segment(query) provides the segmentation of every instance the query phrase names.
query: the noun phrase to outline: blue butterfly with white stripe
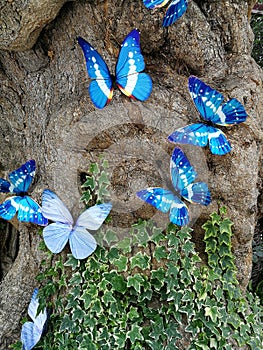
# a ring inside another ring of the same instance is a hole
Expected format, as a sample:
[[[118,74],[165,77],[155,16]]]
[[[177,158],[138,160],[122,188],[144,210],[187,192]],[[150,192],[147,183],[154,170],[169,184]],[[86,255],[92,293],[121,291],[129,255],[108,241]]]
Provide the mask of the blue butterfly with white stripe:
[[[197,175],[186,156],[180,148],[175,148],[170,161],[170,171],[172,183],[176,191],[178,191],[180,195],[189,202],[202,204],[207,206],[211,201],[211,196],[206,183],[200,182],[193,183]],[[171,222],[179,226],[183,226],[189,223],[189,216],[188,209],[185,203],[179,199],[179,197],[169,190],[158,187],[148,188],[137,192],[137,196],[141,199],[150,204],[162,212],[167,213],[170,209],[170,222]]]
[[[184,14],[187,9],[188,4],[188,0],[173,0],[169,6],[168,7],[163,20],[163,26],[166,27],[171,25],[172,24]],[[143,4],[149,9],[153,9],[165,6],[170,0],[143,0]]]
[[[189,79],[189,91],[197,109],[205,121],[218,125],[224,126],[228,126],[241,123],[245,121],[247,117],[247,114],[242,104],[234,98],[222,104],[224,98],[222,94],[213,89],[197,78],[192,75]],[[224,155],[231,151],[231,147],[230,143],[227,139],[225,134],[219,129],[209,124],[198,123],[196,124],[192,124],[178,129],[169,136],[168,140],[176,143],[189,144],[204,147],[209,143],[210,150],[213,154],[220,155]]]
[[[33,322],[25,322],[22,326],[21,334],[22,350],[30,350],[34,348],[34,347],[39,341],[45,328],[47,320],[47,313],[46,308],[37,315],[37,311],[39,306],[39,303],[37,295],[39,290],[36,288],[33,292],[32,297],[28,309],[28,313]]]
[[[89,76],[92,80],[89,86],[89,91],[90,97],[95,106],[100,109],[105,107],[111,100],[113,95],[113,85],[115,81],[121,91],[128,97],[142,101],[145,101],[150,96],[152,89],[152,81],[149,75],[145,73],[141,73],[145,67],[144,59],[141,53],[140,44],[140,33],[134,28],[126,37],[122,43],[115,71],[115,77],[111,75],[105,62],[97,51],[86,41],[82,38],[78,36],[78,42],[82,49],[86,60],[86,67]]]
[[[40,206],[31,198],[26,194],[33,180],[35,174],[36,166],[35,160],[29,160],[19,168],[15,170],[8,175],[10,182],[4,179],[0,178],[0,192],[7,193],[15,194],[16,196],[11,197],[4,201],[0,206],[0,217],[6,220],[11,220],[17,212],[17,217],[19,221],[24,222],[31,222],[43,226],[47,225],[48,221],[42,214]]]
[[[44,241],[49,250],[53,253],[58,253],[62,251],[68,241],[69,241],[72,254],[76,259],[84,259],[93,253],[97,246],[96,239],[86,230],[98,230],[108,215],[112,207],[111,203],[100,204],[90,207],[81,214],[74,225],[73,219],[70,213],[64,204],[55,193],[49,190],[44,190],[42,197],[42,208],[44,216],[48,219],[54,222],[44,228],[43,233]]]

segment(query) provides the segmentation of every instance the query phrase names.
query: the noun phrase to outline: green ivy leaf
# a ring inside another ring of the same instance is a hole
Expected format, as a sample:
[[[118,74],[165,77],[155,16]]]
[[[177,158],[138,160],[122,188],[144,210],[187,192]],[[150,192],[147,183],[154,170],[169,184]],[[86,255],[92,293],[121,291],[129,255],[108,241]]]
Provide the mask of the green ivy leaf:
[[[73,331],[74,325],[74,323],[71,318],[67,315],[65,315],[62,320],[60,328],[60,331],[68,330],[69,332]]]
[[[117,248],[121,250],[124,254],[132,252],[131,251],[132,243],[132,239],[129,237],[127,237],[117,243],[116,246]]]
[[[137,266],[139,268],[143,270],[148,269],[150,267],[149,263],[150,259],[147,255],[142,253],[143,252],[138,252],[137,254],[132,257],[131,257],[130,261],[131,265],[131,269],[133,269]]]
[[[183,338],[178,324],[175,322],[171,320],[169,322],[164,329],[164,334],[166,334],[168,339],[168,343],[166,347],[167,350],[170,349],[176,349],[174,346],[174,341],[177,339],[181,339]]]
[[[126,292],[127,288],[127,282],[125,281],[123,276],[118,274],[117,273],[116,271],[112,271],[109,273],[104,273],[104,278],[111,284],[113,289],[123,294]]]
[[[90,172],[94,175],[98,175],[100,171],[99,169],[99,165],[96,163],[91,163],[89,169]]]
[[[98,178],[98,182],[99,186],[103,186],[111,184],[110,183],[107,173],[103,170],[102,170],[99,177]]]
[[[207,239],[212,237],[213,238],[217,238],[218,234],[218,228],[215,226],[214,225],[212,221],[207,221],[206,223],[202,225],[202,227],[205,231],[204,240],[206,241]]]
[[[151,273],[151,282],[155,288],[156,290],[160,290],[164,284],[165,276],[165,271],[164,269],[160,267],[160,268],[156,270],[152,270]]]
[[[220,318],[220,308],[219,310],[218,306],[214,306],[210,307],[206,306],[208,307],[205,307],[205,316],[210,317],[211,319],[214,323],[217,322],[217,319]]]
[[[210,216],[212,219],[212,224],[215,225],[217,224],[218,225],[220,224],[222,219],[221,220],[221,215],[218,215],[218,214],[214,212],[214,214],[213,212]]]
[[[165,239],[165,235],[164,235],[162,230],[156,227],[153,230],[153,232],[151,237],[151,241],[155,243],[156,244],[158,244]]]
[[[110,303],[116,302],[116,300],[114,296],[113,297],[113,292],[112,290],[108,290],[107,292],[107,290],[103,293],[105,294],[101,297],[104,304],[108,305]]]
[[[232,231],[231,227],[233,224],[233,223],[230,219],[226,218],[220,223],[220,232],[221,234],[225,233],[229,234],[230,237],[232,235]]]
[[[142,328],[143,327],[140,327],[136,324],[132,324],[131,326],[131,330],[127,332],[127,336],[128,336],[131,342],[132,343],[133,343],[137,340],[142,340],[144,339],[142,333],[141,334]]]
[[[136,319],[141,318],[140,314],[138,312],[137,308],[136,308],[132,306],[129,311],[127,315],[129,320],[133,320]]]
[[[70,282],[71,285],[80,285],[82,282],[82,277],[80,273],[81,272],[77,272],[73,274],[69,282]]]
[[[182,248],[183,252],[187,255],[195,253],[194,252],[194,247],[195,247],[193,242],[189,241],[187,241],[183,244]]]
[[[80,261],[74,258],[72,254],[67,254],[68,259],[64,264],[64,266],[67,266],[72,268],[72,270],[75,270],[78,266],[79,268],[80,262]]]
[[[73,311],[72,316],[72,321],[74,321],[78,320],[80,322],[83,320],[84,316],[85,315],[83,310],[78,306],[76,306]]]
[[[156,246],[154,253],[154,256],[158,262],[159,261],[162,259],[163,259],[167,258],[168,253],[165,247],[163,246]]]
[[[132,287],[139,293],[141,288],[144,284],[145,280],[143,276],[139,274],[136,274],[132,276],[128,276],[127,281],[127,287]]]
[[[128,258],[125,256],[119,256],[121,257],[117,259],[113,259],[112,262],[113,265],[116,266],[119,272],[127,271],[128,265],[127,267],[128,262]]]
[[[119,240],[117,235],[114,230],[108,229],[105,234],[104,233],[103,240],[108,244],[106,245],[111,246],[113,242],[118,242],[118,240]]]

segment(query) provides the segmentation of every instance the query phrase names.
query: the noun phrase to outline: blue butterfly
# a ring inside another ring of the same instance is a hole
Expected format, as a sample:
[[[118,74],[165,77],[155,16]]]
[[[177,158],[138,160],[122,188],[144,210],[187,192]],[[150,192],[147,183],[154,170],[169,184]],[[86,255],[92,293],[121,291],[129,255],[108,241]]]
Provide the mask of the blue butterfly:
[[[188,5],[188,1],[186,0],[173,0],[169,6],[168,7],[165,16],[163,20],[163,26],[166,27],[171,25],[172,24],[184,14],[186,10]],[[149,9],[153,9],[165,6],[169,1],[170,0],[143,0],[144,5]]]
[[[140,44],[140,33],[134,28],[126,37],[122,43],[115,71],[115,77],[111,75],[105,62],[97,51],[86,41],[82,38],[78,36],[78,42],[82,49],[86,60],[86,64],[88,75],[92,80],[89,86],[89,92],[91,100],[97,108],[102,108],[109,103],[113,95],[113,83],[115,82],[121,91],[127,96],[144,102],[150,96],[152,89],[152,82],[150,76],[145,73],[141,73],[145,67],[144,59],[141,53]]]
[[[189,86],[190,94],[198,110],[204,119],[205,120],[214,124],[225,126],[228,126],[234,124],[238,124],[245,121],[247,117],[246,111],[241,103],[234,98],[222,104],[224,96],[194,76],[189,77]],[[178,129],[169,136],[167,140],[178,143],[195,145],[203,147],[209,143],[209,147],[212,153],[218,155],[223,155],[231,151],[231,146],[224,133],[219,129],[213,126],[201,123],[193,124]]]
[[[179,192],[181,196],[190,202],[198,203],[204,205],[208,205],[211,201],[211,196],[207,184],[200,182],[193,183],[197,175],[186,156],[180,148],[175,148],[172,155],[170,163],[170,169],[171,179],[175,190]],[[169,190],[158,187],[156,188],[148,188],[137,192],[137,196],[141,199],[150,204],[162,212],[167,213],[170,209],[170,221],[176,225],[183,226],[189,222],[189,218],[188,209],[184,202],[181,201],[174,193]]]
[[[47,321],[47,313],[46,308],[37,315],[37,312],[39,304],[37,296],[38,292],[37,287],[33,292],[32,297],[28,309],[28,313],[31,318],[33,322],[26,322],[22,325],[21,338],[22,345],[22,350],[31,350],[39,341],[41,337]]]
[[[84,259],[93,253],[97,246],[96,240],[86,229],[96,230],[100,227],[108,215],[112,207],[111,203],[95,205],[84,211],[79,217],[74,227],[73,224],[73,219],[70,213],[66,207],[56,194],[49,190],[44,190],[42,198],[42,208],[44,216],[48,219],[55,222],[45,227],[43,231],[43,236],[45,244],[52,253],[58,253],[62,251],[69,239],[69,242],[72,254],[76,259]]]
[[[0,205],[0,217],[6,220],[11,220],[15,216],[16,212],[18,213],[17,217],[19,221],[24,222],[31,222],[36,224],[45,226],[49,221],[43,217],[42,212],[40,207],[33,199],[26,195],[27,191],[33,180],[35,173],[36,165],[35,160],[29,160],[19,168],[15,170],[8,175],[10,182],[4,179],[0,178],[0,192],[15,194],[17,196],[10,197]]]

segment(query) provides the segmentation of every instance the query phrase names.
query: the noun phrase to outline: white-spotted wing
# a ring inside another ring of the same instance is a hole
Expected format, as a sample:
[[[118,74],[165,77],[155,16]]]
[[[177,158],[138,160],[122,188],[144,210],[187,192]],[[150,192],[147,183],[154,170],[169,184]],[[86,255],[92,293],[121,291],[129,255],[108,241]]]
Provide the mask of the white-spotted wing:
[[[193,183],[196,177],[196,173],[184,153],[180,148],[175,148],[170,161],[170,170],[171,178],[174,188],[179,194],[181,196],[190,202],[198,203],[204,205],[208,205],[211,201],[211,197],[206,183],[200,182]],[[171,222],[179,226],[183,226],[189,223],[189,215],[187,206],[177,195],[177,194],[169,190],[158,187],[154,187],[152,188],[147,188],[136,193],[139,198],[152,205],[159,210],[165,213],[170,212],[170,222]]]
[[[122,44],[120,50],[115,72],[115,77],[111,75],[109,70],[105,62],[100,55],[85,39],[78,37],[78,42],[83,51],[86,62],[86,66],[88,74],[92,81],[89,86],[89,93],[92,101],[97,108],[103,108],[111,101],[113,94],[113,84],[116,80],[117,85],[124,94],[132,98],[144,101],[149,97],[152,90],[152,82],[150,77],[147,73],[142,73],[145,67],[144,59],[141,53],[140,44],[140,34],[135,28],[127,35]]]
[[[0,192],[7,193],[15,194],[17,196],[10,197],[0,205],[0,217],[6,220],[11,220],[17,212],[17,217],[19,221],[24,222],[31,222],[36,224],[45,226],[48,221],[43,217],[41,208],[32,198],[27,195],[27,192],[33,180],[35,174],[36,166],[35,160],[29,160],[19,168],[15,170],[8,175],[10,182],[4,179],[0,178]]]
[[[226,102],[222,103],[224,99],[223,95],[206,84],[199,79],[193,76],[191,76],[188,81],[190,94],[197,109],[205,121],[216,125],[227,126],[244,122],[247,118],[247,114],[242,104],[237,100],[233,98]],[[172,142],[178,143],[195,145],[203,147],[209,144],[210,151],[214,154],[219,155],[224,155],[231,151],[231,146],[224,133],[218,128],[214,126],[201,123],[191,124],[178,129],[170,135],[169,134],[168,140]]]
[[[165,27],[169,26],[175,22],[177,20],[186,12],[188,4],[188,0],[173,0],[168,7],[163,20],[163,26]],[[170,1],[168,0],[143,0],[144,5],[148,8],[151,9],[159,8],[164,6]]]

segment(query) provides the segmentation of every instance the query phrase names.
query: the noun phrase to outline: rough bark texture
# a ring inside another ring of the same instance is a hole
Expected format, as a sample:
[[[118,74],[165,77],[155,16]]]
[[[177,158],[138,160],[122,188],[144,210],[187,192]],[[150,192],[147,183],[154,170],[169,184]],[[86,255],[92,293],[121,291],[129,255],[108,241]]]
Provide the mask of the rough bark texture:
[[[32,2],[7,2],[1,7],[7,12],[4,21],[6,29],[1,32],[0,47],[4,49],[0,54],[1,69],[0,162],[1,178],[30,158],[36,159],[38,167],[32,197],[40,200],[42,190],[47,187],[55,191],[76,216],[82,207],[79,203],[81,178],[91,161],[96,161],[101,154],[109,160],[111,175],[111,190],[113,205],[113,225],[123,236],[138,216],[152,217],[165,227],[168,216],[153,211],[136,198],[135,193],[146,186],[160,185],[165,186],[169,178],[169,160],[173,146],[166,141],[168,135],[178,127],[197,121],[199,117],[190,98],[187,85],[188,76],[193,73],[224,94],[226,98],[234,97],[244,104],[249,116],[246,122],[225,130],[233,148],[231,152],[223,157],[211,155],[208,150],[195,147],[183,147],[203,182],[207,180],[214,200],[208,208],[190,206],[197,245],[202,249],[202,234],[200,226],[212,211],[216,210],[220,204],[226,205],[230,217],[234,222],[234,234],[233,247],[239,272],[240,283],[245,288],[250,278],[252,253],[251,244],[256,225],[262,217],[262,204],[260,175],[262,150],[262,116],[263,110],[262,71],[250,56],[253,40],[253,36],[248,19],[253,1],[228,0],[190,1],[187,12],[177,23],[166,29],[161,26],[164,10],[149,11],[143,7],[142,1],[120,0],[105,1],[76,1],[65,4],[56,19],[40,32],[43,26],[53,18],[64,1],[43,2],[39,8],[42,15],[40,26],[38,16],[30,23],[22,17],[32,13]],[[91,102],[87,90],[88,82],[83,55],[76,42],[76,35],[84,36],[102,55],[113,73],[120,44],[127,33],[136,26],[141,32],[141,44],[146,63],[146,70],[153,78],[153,92],[148,101],[144,103],[130,101],[115,89],[112,103],[102,110],[97,110]],[[38,272],[41,255],[37,249],[40,238],[37,234],[38,228],[32,225],[18,224],[18,242],[13,233],[6,230],[3,242],[13,248],[9,265],[5,263],[7,252],[1,248],[2,281],[0,287],[0,350],[4,349],[18,338],[20,330],[19,322],[35,285],[34,277]]]

